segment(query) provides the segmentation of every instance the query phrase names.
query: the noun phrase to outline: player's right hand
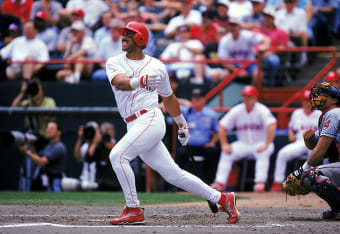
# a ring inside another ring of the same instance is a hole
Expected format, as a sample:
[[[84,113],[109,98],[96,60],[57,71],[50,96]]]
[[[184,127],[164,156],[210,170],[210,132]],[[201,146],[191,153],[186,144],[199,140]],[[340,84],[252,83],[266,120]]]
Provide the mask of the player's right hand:
[[[159,75],[149,75],[147,74],[140,77],[140,87],[143,88],[147,88],[145,89],[151,88],[157,89],[160,85],[161,79]]]

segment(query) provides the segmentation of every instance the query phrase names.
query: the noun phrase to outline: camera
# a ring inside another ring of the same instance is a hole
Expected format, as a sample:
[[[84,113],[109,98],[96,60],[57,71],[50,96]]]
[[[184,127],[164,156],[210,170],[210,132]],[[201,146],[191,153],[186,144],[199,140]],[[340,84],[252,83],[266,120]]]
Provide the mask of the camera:
[[[96,128],[98,128],[98,124],[96,122],[92,121],[91,121],[87,123],[86,124],[84,127],[83,132],[83,136],[85,140],[92,141],[94,139],[96,132]]]
[[[102,142],[105,143],[110,143],[111,141],[111,136],[108,134],[103,134],[102,137]]]
[[[13,146],[20,146],[26,143],[33,144],[36,150],[39,151],[43,148],[45,147],[48,142],[48,140],[44,137],[39,134],[28,132],[24,132],[13,130],[13,131],[0,132],[0,143],[1,144],[9,146],[15,145]]]

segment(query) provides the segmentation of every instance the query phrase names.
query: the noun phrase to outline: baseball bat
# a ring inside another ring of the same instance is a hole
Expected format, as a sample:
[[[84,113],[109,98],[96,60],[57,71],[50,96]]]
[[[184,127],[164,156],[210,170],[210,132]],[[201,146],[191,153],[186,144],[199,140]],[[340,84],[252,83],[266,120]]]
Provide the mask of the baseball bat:
[[[189,145],[186,145],[186,148],[189,153],[189,155],[196,171],[196,172],[203,181],[203,182],[207,183],[204,178],[202,173],[197,164],[197,163],[194,158],[191,148],[190,149]],[[217,213],[218,211],[217,205],[214,203],[208,200],[207,200],[209,207],[212,213]]]

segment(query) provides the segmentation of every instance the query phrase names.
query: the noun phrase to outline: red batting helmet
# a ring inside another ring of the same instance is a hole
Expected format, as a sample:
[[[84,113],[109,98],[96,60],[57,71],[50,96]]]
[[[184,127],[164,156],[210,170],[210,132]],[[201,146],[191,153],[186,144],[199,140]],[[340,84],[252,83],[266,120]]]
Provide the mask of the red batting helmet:
[[[257,87],[255,87],[251,85],[248,85],[244,87],[241,94],[244,96],[248,96],[255,97],[257,98],[258,96],[258,92],[256,88]]]
[[[325,76],[324,81],[339,81],[339,77],[337,75],[334,71],[331,71]]]
[[[136,33],[134,36],[134,40],[137,45],[139,46],[146,47],[148,40],[149,35],[148,30],[144,24],[132,21],[133,22],[129,22],[124,28],[120,28],[118,32],[122,35],[126,29],[130,30]]]

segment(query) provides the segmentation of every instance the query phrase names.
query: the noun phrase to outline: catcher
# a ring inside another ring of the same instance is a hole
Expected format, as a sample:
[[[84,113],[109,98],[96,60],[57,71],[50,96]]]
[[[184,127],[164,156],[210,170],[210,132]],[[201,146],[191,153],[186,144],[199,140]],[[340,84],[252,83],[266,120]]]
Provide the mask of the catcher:
[[[306,130],[303,135],[305,144],[312,151],[309,157],[303,166],[291,173],[283,183],[283,189],[288,194],[293,196],[306,194],[311,191],[315,193],[329,204],[330,208],[322,212],[322,219],[334,219],[340,221],[340,165],[339,158],[340,136],[340,108],[338,108],[340,103],[340,90],[326,82],[314,84],[311,89],[310,101],[313,108],[320,110],[322,113],[319,120],[317,133],[310,129]],[[321,165],[327,157],[328,163]]]

